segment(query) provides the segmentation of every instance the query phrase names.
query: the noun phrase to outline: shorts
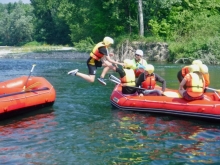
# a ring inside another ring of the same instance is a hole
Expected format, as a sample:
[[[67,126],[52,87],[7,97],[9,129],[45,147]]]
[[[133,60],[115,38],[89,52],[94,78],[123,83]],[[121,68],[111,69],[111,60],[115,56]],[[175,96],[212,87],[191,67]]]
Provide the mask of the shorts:
[[[96,75],[97,67],[102,67],[102,62],[100,61],[95,60],[95,65],[93,65],[89,63],[91,59],[91,57],[89,57],[87,61],[87,66],[89,71],[89,75]]]
[[[200,100],[204,99],[204,95],[203,94],[200,96],[196,97],[192,97],[189,95],[188,94],[186,91],[183,93],[183,98],[188,101],[199,100]]]

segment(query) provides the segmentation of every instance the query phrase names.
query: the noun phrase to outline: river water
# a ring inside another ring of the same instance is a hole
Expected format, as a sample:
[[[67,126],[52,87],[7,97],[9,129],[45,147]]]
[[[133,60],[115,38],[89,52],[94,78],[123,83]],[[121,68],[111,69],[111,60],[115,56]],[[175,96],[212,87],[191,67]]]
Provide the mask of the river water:
[[[67,75],[67,71],[77,68],[83,73],[87,73],[87,68],[84,60],[77,61],[73,59],[68,60],[48,59],[0,59],[0,77],[2,81],[29,74],[33,64],[37,64],[32,75],[45,77],[56,88],[57,96],[54,105],[51,107],[5,120],[0,121],[0,164],[13,165],[65,165],[150,165],[156,165],[160,164],[167,165],[216,164],[220,164],[220,124],[216,122],[205,121],[191,118],[157,114],[120,111],[111,107],[109,98],[114,85],[109,81],[107,81],[107,86],[102,86],[97,82],[90,84],[80,78]],[[167,87],[172,88],[178,88],[178,83],[176,77],[176,73],[184,65],[178,64],[154,63],[156,72],[167,80]],[[220,66],[209,66],[211,81],[211,87],[215,88],[219,88],[219,80]],[[98,75],[102,72],[99,70]]]

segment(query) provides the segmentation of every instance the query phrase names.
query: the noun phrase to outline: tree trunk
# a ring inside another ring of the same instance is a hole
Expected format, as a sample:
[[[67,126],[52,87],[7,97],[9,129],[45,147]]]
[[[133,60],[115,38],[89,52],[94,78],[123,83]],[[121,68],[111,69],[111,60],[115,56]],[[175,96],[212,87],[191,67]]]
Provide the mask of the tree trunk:
[[[138,8],[139,16],[140,30],[140,36],[144,37],[142,36],[144,36],[144,28],[143,15],[142,4],[142,0],[138,0]]]

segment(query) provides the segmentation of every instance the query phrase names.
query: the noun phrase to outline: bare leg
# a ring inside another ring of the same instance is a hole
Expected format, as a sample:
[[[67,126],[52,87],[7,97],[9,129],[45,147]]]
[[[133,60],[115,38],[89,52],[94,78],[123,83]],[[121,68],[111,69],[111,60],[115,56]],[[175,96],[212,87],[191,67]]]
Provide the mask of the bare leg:
[[[110,68],[107,66],[103,69],[103,70],[100,76],[100,78],[104,78],[107,73],[108,72]]]
[[[116,67],[115,67],[110,63],[108,61],[104,61],[109,64],[108,65],[108,67],[104,62],[103,65],[102,65],[104,68],[100,76],[100,78],[104,78],[108,71],[111,69],[115,71],[116,69]]]
[[[91,83],[93,83],[95,80],[95,75],[89,75],[78,72],[77,71],[76,76],[78,76],[82,78]]]

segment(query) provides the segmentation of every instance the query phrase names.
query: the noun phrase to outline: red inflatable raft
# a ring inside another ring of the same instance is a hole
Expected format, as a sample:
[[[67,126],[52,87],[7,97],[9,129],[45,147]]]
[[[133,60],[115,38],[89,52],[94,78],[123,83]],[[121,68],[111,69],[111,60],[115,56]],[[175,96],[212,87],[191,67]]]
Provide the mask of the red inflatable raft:
[[[210,119],[215,119],[220,120],[220,102],[219,95],[216,93],[211,92],[209,93],[205,93],[205,95],[204,100],[188,101],[185,100],[179,96],[177,90],[166,89],[165,93],[166,96],[141,96],[143,97],[136,95],[125,95],[121,93],[122,88],[120,84],[119,84],[117,85],[116,85],[112,93],[110,98],[111,102],[112,105],[117,108],[122,110],[139,111],[148,112],[163,113],[177,115],[189,116],[194,117],[198,117]],[[160,89],[160,87],[156,88]]]
[[[53,105],[54,102],[56,97],[56,93],[54,88],[53,87],[45,78],[41,77],[33,77],[23,76],[21,77],[2,82],[0,82],[0,117],[3,118],[22,112],[31,111],[34,109]]]

